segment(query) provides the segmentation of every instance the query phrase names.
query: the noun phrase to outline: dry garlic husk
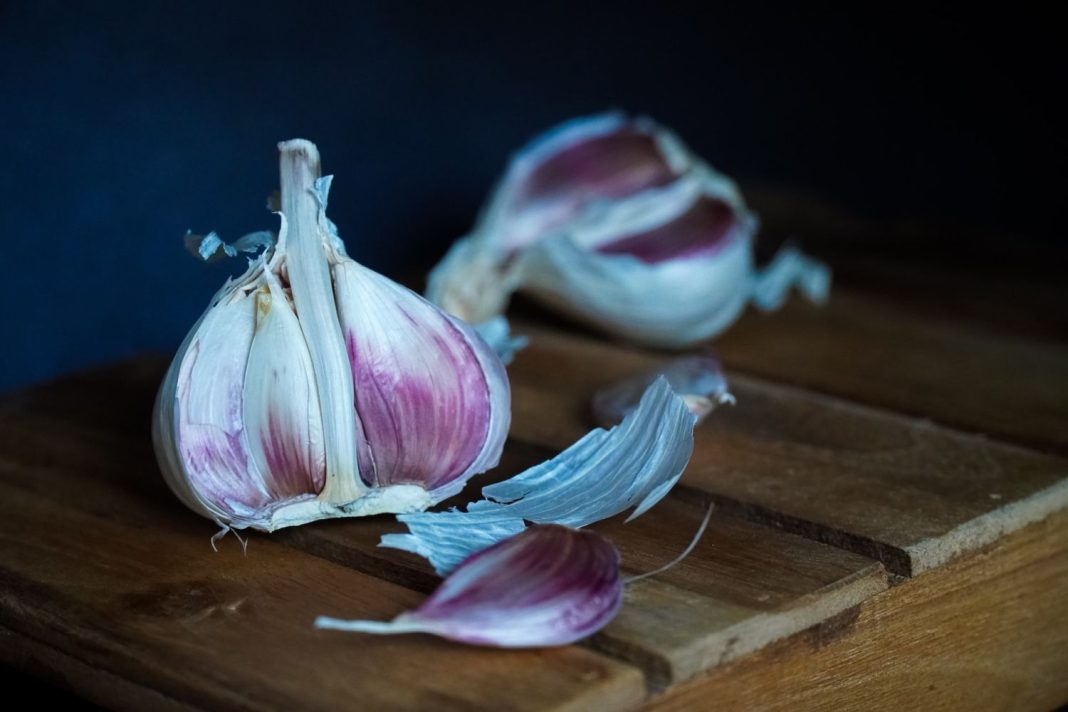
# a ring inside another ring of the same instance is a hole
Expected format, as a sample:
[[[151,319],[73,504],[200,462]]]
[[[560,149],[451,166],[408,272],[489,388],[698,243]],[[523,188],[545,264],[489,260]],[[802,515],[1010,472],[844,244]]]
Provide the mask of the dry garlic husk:
[[[579,529],[631,509],[627,522],[648,511],[671,490],[680,478],[693,452],[695,418],[684,400],[675,394],[665,378],[659,376],[644,392],[638,404],[619,424],[609,429],[596,428],[556,456],[506,480],[482,488],[482,498],[469,504],[463,509],[405,514],[398,516],[409,532],[384,534],[379,546],[409,551],[426,558],[440,575],[447,575],[466,558],[483,549],[522,532],[530,524],[557,524]]]
[[[711,351],[672,359],[655,368],[624,379],[599,390],[593,396],[591,407],[595,421],[603,427],[610,427],[620,422],[630,413],[637,408],[643,395],[650,385],[662,377],[676,394],[681,398],[698,424],[720,405],[727,404],[734,405],[735,401],[719,361]]]
[[[653,346],[681,347],[712,337],[727,328],[750,301],[764,309],[777,308],[793,285],[816,302],[827,298],[829,270],[792,248],[783,251],[766,271],[756,270],[752,245],[758,223],[733,182],[694,156],[674,134],[648,119],[611,113],[570,121],[535,140],[515,156],[470,235],[457,242],[429,277],[428,298],[469,323],[480,324],[503,312],[513,291],[522,291],[555,308],[610,333]]]
[[[154,443],[166,482],[187,506],[227,528],[271,530],[325,518],[419,511],[458,492],[468,478],[497,464],[510,421],[509,388],[501,361],[472,329],[408,290],[350,259],[325,211],[330,180],[320,176],[316,146],[300,139],[281,143],[280,234],[241,277],[223,286],[182,344],[161,387],[154,415]],[[211,235],[187,240],[207,259],[223,246]],[[244,239],[245,247],[272,242],[259,233]]]

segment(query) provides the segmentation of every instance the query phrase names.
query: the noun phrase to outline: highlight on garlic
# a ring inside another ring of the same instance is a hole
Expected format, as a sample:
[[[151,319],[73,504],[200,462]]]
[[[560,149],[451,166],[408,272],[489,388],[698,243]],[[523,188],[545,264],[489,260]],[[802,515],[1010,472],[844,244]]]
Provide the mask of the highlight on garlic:
[[[470,477],[497,465],[510,422],[509,384],[500,360],[473,329],[416,294],[350,259],[326,211],[330,178],[320,178],[318,150],[312,143],[298,139],[279,144],[281,173],[280,228],[277,238],[258,232],[226,247],[215,235],[187,237],[187,243],[204,258],[267,246],[239,278],[227,281],[181,345],[161,386],[153,419],[154,446],[167,484],[187,506],[228,529],[252,528],[267,531],[325,518],[419,511],[458,492]]]
[[[766,271],[755,268],[752,246],[758,223],[733,182],[697,158],[674,134],[647,118],[631,118],[615,112],[570,121],[544,134],[515,155],[487,203],[472,233],[456,242],[429,276],[427,298],[469,323],[480,324],[503,313],[513,292],[522,291],[551,307],[609,333],[653,346],[682,347],[714,336],[728,327],[750,301],[763,310],[777,308],[794,285],[813,302],[825,301],[831,280],[828,268],[791,247],[783,250]]]
[[[698,423],[702,422],[716,407],[725,404],[735,405],[735,397],[731,394],[719,360],[710,352],[673,359],[653,369],[624,379],[600,390],[593,397],[591,406],[595,421],[603,427],[609,427],[618,423],[637,407],[644,392],[658,378],[663,377],[671,388],[683,401]]]
[[[620,576],[620,557],[614,546],[599,534],[558,525],[535,525],[515,536],[499,542],[466,558],[417,609],[402,614],[391,621],[345,620],[323,616],[314,621],[317,628],[380,634],[428,633],[464,643],[509,648],[568,645],[597,631],[613,618],[622,604],[623,586]]]

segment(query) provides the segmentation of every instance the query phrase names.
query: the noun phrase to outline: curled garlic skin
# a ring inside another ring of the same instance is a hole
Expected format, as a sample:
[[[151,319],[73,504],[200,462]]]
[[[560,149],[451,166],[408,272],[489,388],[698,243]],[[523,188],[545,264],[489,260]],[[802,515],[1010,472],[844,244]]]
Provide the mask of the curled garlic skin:
[[[243,276],[225,283],[181,345],[161,386],[153,419],[153,437],[159,463],[168,485],[188,507],[227,528],[252,528],[269,531],[325,518],[420,511],[460,491],[468,478],[497,465],[510,422],[509,387],[502,363],[474,330],[408,290],[350,259],[325,211],[330,178],[320,178],[318,151],[312,143],[298,139],[281,143],[281,225],[276,242],[252,262]],[[219,247],[217,239],[197,238],[192,245],[208,259]]]
[[[648,345],[677,348],[708,339],[728,328],[751,300],[761,309],[777,308],[793,285],[816,303],[826,299],[831,275],[825,266],[792,249],[776,258],[774,274],[766,277],[754,264],[753,244],[758,222],[733,182],[697,158],[674,134],[649,119],[611,113],[570,121],[538,138],[517,154],[494,190],[472,233],[458,241],[429,275],[427,298],[469,323],[479,324],[503,312],[513,291],[521,291],[555,309],[609,333]]]
[[[680,397],[698,424],[720,405],[734,405],[736,401],[731,393],[720,363],[712,352],[679,357],[666,362],[656,368],[624,379],[597,391],[592,399],[591,406],[595,421],[603,427],[610,427],[620,422],[637,407],[646,389],[659,378],[663,377],[674,393]]]

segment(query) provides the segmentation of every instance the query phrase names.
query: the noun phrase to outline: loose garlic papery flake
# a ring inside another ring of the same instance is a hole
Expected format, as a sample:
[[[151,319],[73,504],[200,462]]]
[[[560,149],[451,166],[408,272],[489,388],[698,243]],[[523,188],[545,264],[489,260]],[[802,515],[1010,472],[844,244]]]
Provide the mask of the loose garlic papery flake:
[[[331,178],[320,178],[318,149],[310,142],[298,139],[279,144],[281,176],[280,229],[276,242],[259,232],[234,244],[239,248],[269,245],[241,277],[226,282],[180,347],[163,382],[155,408],[152,436],[166,483],[187,506],[228,529],[251,528],[268,531],[326,518],[420,511],[460,491],[470,477],[497,465],[510,421],[509,385],[500,360],[473,330],[414,293],[350,259],[325,211]],[[213,234],[200,240],[190,236],[205,258],[222,245]]]

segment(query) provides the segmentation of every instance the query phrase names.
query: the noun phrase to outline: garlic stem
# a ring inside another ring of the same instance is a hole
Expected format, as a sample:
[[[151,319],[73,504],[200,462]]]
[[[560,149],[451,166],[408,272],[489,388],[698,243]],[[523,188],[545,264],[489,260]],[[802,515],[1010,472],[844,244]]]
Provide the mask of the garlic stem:
[[[320,176],[320,162],[317,147],[307,140],[293,139],[279,144],[280,157],[281,211],[286,220],[285,231],[286,267],[295,307],[308,346],[321,405],[326,461],[325,484],[318,497],[321,502],[348,503],[358,498],[367,491],[358,474],[357,455],[357,438],[362,436],[356,417],[353,382],[336,306],[324,235],[318,221],[319,206],[313,194],[315,182]]]

